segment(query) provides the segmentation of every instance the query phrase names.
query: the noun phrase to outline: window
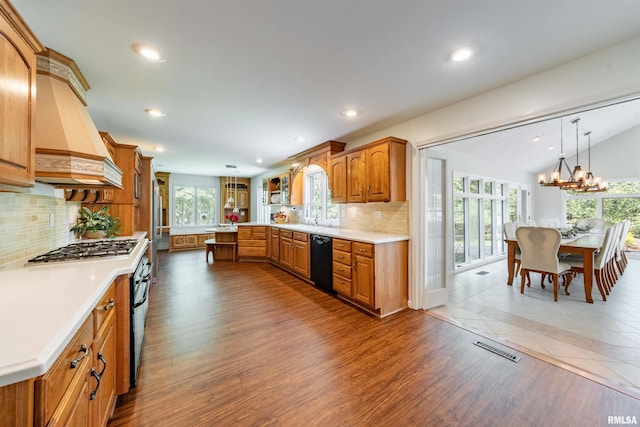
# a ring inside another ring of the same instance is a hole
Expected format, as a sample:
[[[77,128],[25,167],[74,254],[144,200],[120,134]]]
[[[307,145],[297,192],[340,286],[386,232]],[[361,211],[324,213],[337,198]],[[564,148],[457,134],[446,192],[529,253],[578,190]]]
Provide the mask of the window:
[[[500,182],[494,178],[471,176],[467,174],[455,172],[453,179],[454,198],[453,202],[454,244],[454,255],[455,269],[462,269],[485,260],[504,254],[506,248],[502,234],[502,228],[506,218],[517,218],[520,209],[518,196],[521,191],[521,185]]]
[[[178,227],[199,226],[214,225],[216,222],[215,207],[215,188],[211,187],[198,187],[174,186],[174,206],[175,208],[173,222],[173,226]]]
[[[312,223],[338,225],[339,217],[339,205],[331,202],[330,192],[328,188],[328,181],[326,173],[322,168],[312,165],[307,168],[306,173],[305,188],[306,218],[308,222]]]
[[[608,192],[596,193],[579,193],[569,191],[565,200],[565,207],[567,222],[571,223],[578,219],[583,218],[599,217],[603,218],[608,226],[627,219],[631,222],[626,249],[634,251],[640,249],[640,180],[630,180],[609,183]]]

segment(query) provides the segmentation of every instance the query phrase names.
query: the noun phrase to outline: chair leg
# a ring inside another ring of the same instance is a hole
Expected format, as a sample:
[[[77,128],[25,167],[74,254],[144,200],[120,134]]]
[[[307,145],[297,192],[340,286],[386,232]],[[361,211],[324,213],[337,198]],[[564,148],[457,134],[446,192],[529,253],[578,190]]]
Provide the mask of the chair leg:
[[[545,288],[544,282],[547,275],[546,273],[541,273],[541,282],[540,284],[542,289],[546,289]],[[549,279],[551,282],[551,275],[549,275]]]
[[[520,273],[521,275],[521,288],[520,290],[522,295],[524,293],[525,283],[526,278],[527,278],[529,273],[528,270],[524,269],[522,269]]]
[[[558,274],[553,274],[554,293],[554,302],[557,302],[558,298],[558,290],[559,286],[558,281]]]
[[[596,281],[596,283],[602,297],[603,301],[606,301],[605,290],[600,272],[600,270],[596,270],[595,269],[594,274]],[[608,290],[606,293],[608,294]]]
[[[570,295],[569,290],[568,290],[570,285],[572,282],[574,276],[573,272],[571,272],[564,275],[563,276],[563,281],[565,292],[566,295]]]

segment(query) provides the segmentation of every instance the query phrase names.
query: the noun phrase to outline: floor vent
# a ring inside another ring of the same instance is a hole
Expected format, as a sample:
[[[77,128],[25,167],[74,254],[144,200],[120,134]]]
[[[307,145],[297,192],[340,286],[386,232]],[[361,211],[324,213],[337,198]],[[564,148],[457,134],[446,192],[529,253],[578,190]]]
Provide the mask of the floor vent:
[[[475,274],[483,276],[489,274],[489,272],[487,271],[480,271],[476,273]]]
[[[487,344],[480,341],[477,341],[473,344],[493,353],[505,358],[516,363],[520,361],[521,358],[519,357],[506,352]]]

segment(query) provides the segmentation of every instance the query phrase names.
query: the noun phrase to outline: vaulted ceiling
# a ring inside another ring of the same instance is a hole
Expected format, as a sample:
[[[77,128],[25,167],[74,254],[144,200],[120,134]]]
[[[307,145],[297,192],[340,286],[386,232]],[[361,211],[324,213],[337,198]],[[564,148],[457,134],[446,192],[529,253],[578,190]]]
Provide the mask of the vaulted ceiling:
[[[74,59],[92,87],[88,95],[88,109],[99,130],[109,132],[118,142],[139,145],[146,155],[154,156],[160,171],[209,175],[227,175],[226,164],[235,164],[241,176],[254,176],[289,156],[330,139],[345,142],[561,64],[640,35],[640,2],[636,0],[482,0],[179,0],[109,0],[11,0],[42,43]],[[143,43],[158,48],[167,61],[156,63],[145,61],[132,51],[133,43]],[[465,63],[451,63],[446,59],[452,50],[463,45],[474,47],[475,55]],[[166,113],[165,117],[151,118],[143,110],[154,107]],[[360,114],[349,119],[340,113],[353,107]],[[558,126],[550,122],[549,131]]]

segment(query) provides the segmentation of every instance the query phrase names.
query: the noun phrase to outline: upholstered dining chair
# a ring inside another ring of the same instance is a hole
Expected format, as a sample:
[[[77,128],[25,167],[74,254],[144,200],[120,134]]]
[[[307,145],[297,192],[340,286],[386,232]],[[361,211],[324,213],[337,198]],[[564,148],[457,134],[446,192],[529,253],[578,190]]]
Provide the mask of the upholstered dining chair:
[[[573,277],[570,265],[559,260],[558,255],[558,251],[561,241],[561,234],[557,229],[541,227],[519,227],[516,231],[516,238],[521,251],[521,264],[520,268],[521,280],[521,293],[524,293],[525,281],[529,276],[529,272],[535,272],[543,274],[541,284],[544,289],[544,279],[546,274],[551,275],[554,287],[554,301],[557,301],[559,285],[558,280],[562,275],[566,294],[568,294],[568,287]]]
[[[516,239],[516,230],[518,226],[516,222],[505,222],[503,225],[503,234],[506,239]],[[514,263],[514,277],[518,276],[520,270],[521,258],[521,252],[519,248],[516,251]]]
[[[620,238],[616,248],[615,261],[621,276],[626,268],[627,264],[627,258],[624,249],[626,242],[626,238],[628,234],[630,227],[630,220],[626,220],[622,222],[621,229]]]
[[[606,295],[609,295],[611,288],[615,282],[614,277],[610,274],[609,270],[612,266],[612,254],[614,251],[615,227],[611,226],[606,229],[601,250],[594,255],[593,268],[597,286],[603,300],[606,301]],[[563,262],[570,265],[574,273],[584,273],[584,258],[580,255],[570,255],[563,258]]]

